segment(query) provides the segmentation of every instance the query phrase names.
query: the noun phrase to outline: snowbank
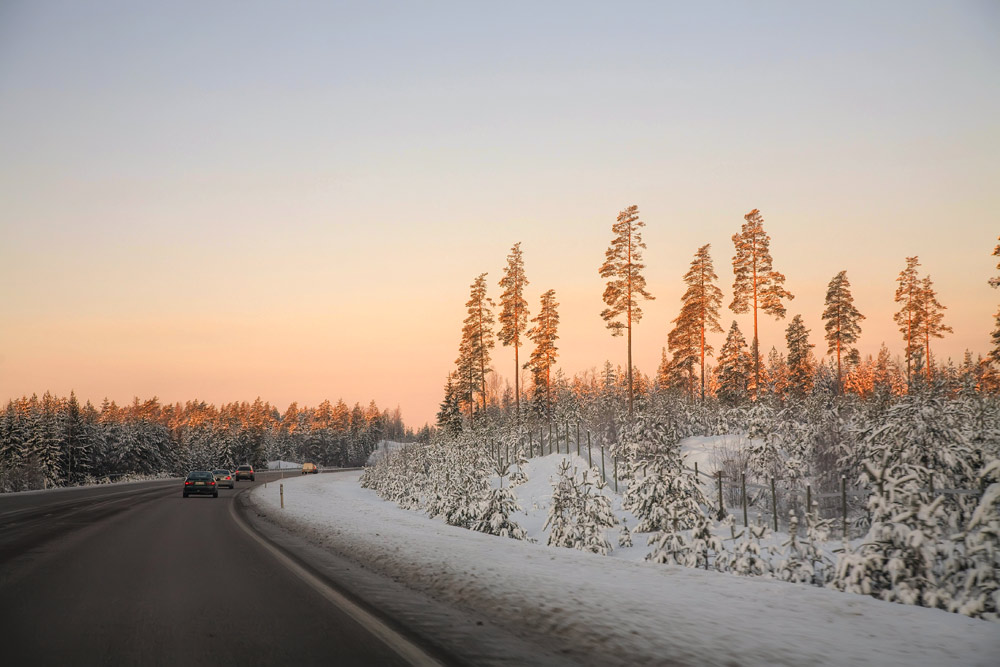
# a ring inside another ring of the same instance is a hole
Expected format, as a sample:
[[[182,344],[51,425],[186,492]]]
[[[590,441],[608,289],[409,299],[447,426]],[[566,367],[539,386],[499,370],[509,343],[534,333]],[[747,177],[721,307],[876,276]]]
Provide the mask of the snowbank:
[[[351,553],[357,561],[443,601],[476,610],[498,623],[563,646],[569,656],[590,664],[706,664],[855,665],[994,665],[1000,652],[1000,633],[996,624],[925,608],[905,606],[814,587],[643,562],[646,535],[635,535],[632,549],[617,549],[607,557],[495,537],[452,526],[386,502],[358,484],[359,471],[286,480],[284,512],[279,510],[278,488],[256,487],[251,498],[318,543],[334,544],[340,553]],[[516,489],[525,513],[514,517],[533,537],[545,540],[541,529],[551,491],[549,479],[562,455],[533,458],[528,467],[529,482]]]

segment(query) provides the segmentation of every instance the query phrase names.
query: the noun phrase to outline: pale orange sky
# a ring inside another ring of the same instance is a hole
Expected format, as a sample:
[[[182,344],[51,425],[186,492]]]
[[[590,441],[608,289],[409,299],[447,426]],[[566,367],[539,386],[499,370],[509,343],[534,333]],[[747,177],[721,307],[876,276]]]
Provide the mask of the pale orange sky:
[[[93,400],[159,396],[165,402],[199,399],[218,403],[263,397],[283,410],[290,401],[313,405],[326,398],[401,408],[408,425],[433,422],[446,376],[454,364],[470,282],[487,270],[493,298],[510,245],[523,242],[531,310],[550,287],[561,304],[560,365],[568,374],[625,360],[625,346],[603,327],[600,267],[617,212],[634,202],[646,224],[646,273],[653,300],[635,331],[635,363],[652,375],[683,292],[682,277],[696,248],[709,242],[727,306],[731,298],[733,235],[751,208],[762,210],[775,264],[796,297],[787,312],[803,314],[819,353],[825,352],[820,315],[828,281],[846,269],[864,320],[860,349],[873,354],[884,340],[897,355],[903,347],[892,320],[895,277],[911,254],[933,278],[954,332],[934,347],[940,357],[986,352],[1000,293],[988,287],[1000,225],[1000,105],[998,13],[990,3],[861,3],[832,7],[731,7],[724,18],[696,8],[557,6],[484,10],[457,5],[383,10],[335,5],[257,8],[238,13],[191,3],[140,9],[127,4],[13,3],[0,12],[0,399],[49,390]],[[761,350],[784,345],[785,320],[761,319]],[[511,378],[512,351],[497,347],[493,365]],[[749,338],[752,320],[736,318]]]

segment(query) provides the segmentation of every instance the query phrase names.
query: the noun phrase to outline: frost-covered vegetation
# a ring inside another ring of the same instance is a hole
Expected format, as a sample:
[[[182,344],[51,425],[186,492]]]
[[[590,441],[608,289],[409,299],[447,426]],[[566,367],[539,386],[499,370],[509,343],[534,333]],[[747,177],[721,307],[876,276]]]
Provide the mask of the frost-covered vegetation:
[[[184,474],[191,469],[231,468],[246,463],[261,467],[267,461],[281,458],[340,466],[361,465],[382,437],[402,439],[407,435],[399,413],[381,412],[373,402],[366,408],[325,401],[316,408],[300,408],[294,403],[282,413],[259,398],[253,403],[231,403],[220,408],[200,402],[162,406],[156,399],[120,407],[108,400],[98,409],[88,402],[81,405],[73,394],[66,399],[48,394],[10,401],[0,412],[0,492],[7,492],[154,477],[169,474]]]
[[[622,393],[612,391],[591,402],[568,390],[556,408],[563,413],[548,426],[536,417],[520,424],[501,408],[478,413],[477,421],[397,452],[367,470],[361,481],[387,500],[440,517],[451,524],[516,539],[527,537],[519,523],[525,515],[511,489],[512,480],[524,481],[524,458],[555,451],[571,454],[553,473],[544,532],[546,544],[603,554],[633,543],[646,546],[646,560],[826,587],[995,620],[1000,618],[1000,405],[996,394],[951,390],[943,385],[918,387],[901,397],[886,392],[869,399],[824,393],[729,406],[714,401],[690,402],[653,391],[639,396],[636,415],[629,421]],[[748,487],[766,489],[748,498],[756,519],[744,526],[737,504],[724,500],[720,513],[714,477],[697,476],[682,454],[681,441],[692,436],[727,436],[732,446],[719,454],[717,471],[745,473]],[[606,469],[582,465],[588,454],[576,458],[576,424],[609,454]],[[858,497],[851,506],[847,535],[843,535],[839,488],[843,477]],[[774,535],[771,516],[778,515],[781,535]],[[807,486],[812,506],[805,504]]]

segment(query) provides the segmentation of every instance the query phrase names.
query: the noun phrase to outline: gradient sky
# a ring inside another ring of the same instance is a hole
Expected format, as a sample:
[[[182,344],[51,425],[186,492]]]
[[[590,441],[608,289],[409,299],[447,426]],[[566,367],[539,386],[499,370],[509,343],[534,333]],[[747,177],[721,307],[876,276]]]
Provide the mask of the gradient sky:
[[[542,291],[555,288],[561,311],[560,365],[568,374],[625,360],[625,341],[610,336],[601,319],[603,283],[598,273],[618,210],[635,203],[645,223],[647,278],[654,300],[635,329],[634,358],[643,372],[654,373],[683,289],[681,280],[697,247],[710,242],[726,305],[731,300],[733,236],[752,207],[763,213],[776,269],[787,275],[789,317],[801,312],[820,353],[825,352],[820,316],[828,280],[846,269],[863,315],[862,353],[875,352],[884,340],[897,355],[903,344],[893,322],[895,278],[911,254],[933,278],[954,333],[933,347],[941,357],[986,352],[1000,293],[987,287],[1000,223],[1000,4],[993,2],[700,3],[36,2],[4,0],[0,13],[0,399],[47,391],[93,400],[159,396],[164,402],[253,400],[314,405],[326,397],[401,408],[408,425],[433,422],[447,374],[454,365],[470,282],[487,271],[494,298],[510,245],[523,242],[532,311]],[[761,350],[784,346],[785,321],[762,319]],[[493,363],[512,378],[513,351],[497,347]],[[752,335],[750,316],[738,317],[745,334]]]

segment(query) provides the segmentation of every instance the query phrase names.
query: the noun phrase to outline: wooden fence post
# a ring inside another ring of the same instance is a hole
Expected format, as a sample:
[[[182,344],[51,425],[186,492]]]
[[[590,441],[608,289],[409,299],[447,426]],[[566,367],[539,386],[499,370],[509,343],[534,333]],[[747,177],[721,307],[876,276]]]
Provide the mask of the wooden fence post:
[[[746,489],[746,477],[744,471],[741,475],[742,503],[743,516],[744,520],[744,526],[747,527],[748,525],[747,502]]]
[[[778,515],[776,499],[776,493],[775,478],[772,476],[770,480],[771,489],[772,493],[772,506],[774,527],[774,531],[777,532],[778,530]]]
[[[718,486],[719,506],[718,521],[724,519],[725,515],[723,493],[723,482],[722,484],[723,475],[722,470],[718,470]]]
[[[604,447],[602,443],[601,448],[601,464],[602,476],[606,483],[606,473],[605,458]]]
[[[933,496],[935,492],[934,483],[934,476],[933,472],[929,472],[929,487],[930,495]]]
[[[811,485],[807,484],[806,489],[807,508],[806,511],[807,514],[812,512],[812,504],[811,489]]]
[[[618,481],[617,456],[613,454],[612,456],[613,462],[614,484],[614,489],[617,494],[618,490]]]
[[[841,478],[842,522],[843,539],[846,541],[848,537],[847,526],[847,514],[846,491],[846,476],[842,474]]]

